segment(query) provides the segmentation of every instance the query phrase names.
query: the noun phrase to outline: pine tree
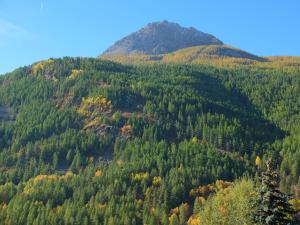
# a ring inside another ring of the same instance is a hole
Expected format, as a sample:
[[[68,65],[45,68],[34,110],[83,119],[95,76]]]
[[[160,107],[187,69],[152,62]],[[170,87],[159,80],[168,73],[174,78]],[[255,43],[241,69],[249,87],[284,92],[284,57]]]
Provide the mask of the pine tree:
[[[272,161],[270,158],[267,163],[267,170],[261,174],[261,186],[259,192],[258,198],[255,204],[257,208],[256,209],[256,213],[254,219],[257,224],[272,225],[292,225],[293,212],[292,208],[288,201],[288,196],[283,193],[279,191],[279,185],[280,179],[278,173],[273,169],[272,165]]]

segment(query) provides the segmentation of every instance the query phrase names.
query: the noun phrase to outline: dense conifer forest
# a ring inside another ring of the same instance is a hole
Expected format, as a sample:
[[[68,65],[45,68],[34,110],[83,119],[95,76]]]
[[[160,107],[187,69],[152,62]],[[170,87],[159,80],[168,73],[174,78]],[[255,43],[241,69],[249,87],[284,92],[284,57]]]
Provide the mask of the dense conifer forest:
[[[133,64],[126,64],[94,58],[67,58],[49,59],[16,70],[0,77],[0,224],[19,225],[65,224],[100,225],[151,225],[254,224],[258,209],[253,202],[260,196],[261,173],[266,170],[267,159],[271,158],[281,182],[269,190],[284,195],[281,199],[293,209],[284,221],[292,221],[296,224],[297,211],[300,206],[300,58],[270,58],[264,62],[233,60],[225,58],[189,63],[180,63],[175,60],[168,62],[141,62]]]

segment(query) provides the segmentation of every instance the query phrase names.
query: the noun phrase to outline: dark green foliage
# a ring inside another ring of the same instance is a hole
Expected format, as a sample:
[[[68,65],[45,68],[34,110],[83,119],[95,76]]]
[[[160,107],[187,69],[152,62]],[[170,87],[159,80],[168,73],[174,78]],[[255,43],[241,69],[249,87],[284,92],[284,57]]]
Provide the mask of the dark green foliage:
[[[194,199],[189,195],[190,189],[222,179],[232,181],[243,176],[253,177],[257,171],[254,164],[257,154],[263,158],[269,155],[275,157],[281,165],[282,185],[288,192],[290,186],[297,183],[299,179],[299,150],[297,146],[299,134],[299,100],[299,76],[294,72],[281,74],[276,70],[251,67],[228,69],[222,69],[204,66],[163,64],[128,66],[98,59],[78,58],[50,59],[42,69],[34,71],[34,66],[22,68],[0,78],[0,106],[9,108],[11,112],[11,120],[0,120],[0,224],[131,224],[168,224],[170,220],[170,209],[180,207],[181,213],[172,217],[171,222],[184,224],[190,215],[179,206],[186,202],[190,207],[189,213],[193,211]],[[112,110],[89,115],[79,112],[84,98],[98,96],[111,102]],[[294,87],[293,91],[289,90],[290,84]],[[77,76],[71,76],[75,69]]]
[[[258,199],[256,203],[257,209],[254,220],[259,224],[276,225],[286,225],[293,224],[293,216],[294,212],[291,206],[288,201],[288,196],[279,190],[279,184],[280,180],[279,175],[272,167],[272,162],[273,161],[269,160],[267,166],[267,171],[263,172],[261,178],[262,182],[259,190]]]

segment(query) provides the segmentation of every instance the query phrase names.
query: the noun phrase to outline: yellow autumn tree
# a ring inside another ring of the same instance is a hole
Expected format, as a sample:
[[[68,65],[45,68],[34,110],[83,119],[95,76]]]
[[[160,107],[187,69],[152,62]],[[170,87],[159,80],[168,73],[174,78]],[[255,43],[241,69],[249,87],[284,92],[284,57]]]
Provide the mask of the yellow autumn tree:
[[[121,134],[126,137],[131,137],[133,133],[132,126],[129,124],[125,124],[121,129]]]
[[[69,81],[70,80],[77,78],[79,74],[83,72],[83,70],[76,69],[72,69],[71,72],[71,73],[68,77]]]
[[[199,143],[198,142],[198,138],[197,137],[193,137],[192,139],[192,143],[195,144]]]
[[[251,214],[250,216],[249,213],[251,210],[251,198],[255,196],[256,194],[254,187],[253,181],[249,180],[243,180],[237,182],[233,185],[227,188],[219,190],[216,194],[209,198],[200,212],[201,223],[207,225],[214,225],[218,224],[229,225],[243,224],[248,225],[252,224]]]
[[[179,225],[179,220],[177,215],[176,214],[172,214],[169,218],[169,224],[172,225]]]
[[[53,59],[50,59],[46,60],[33,64],[31,69],[32,73],[32,74],[36,75],[38,72],[42,71],[45,67],[50,65],[54,63],[54,60]]]
[[[150,176],[148,172],[141,172],[139,173],[135,173],[131,174],[131,179],[134,181],[146,181],[148,180]]]
[[[79,113],[86,116],[90,117],[94,117],[98,116],[102,114],[107,114],[112,112],[112,104],[110,100],[101,95],[97,96],[90,96],[86,98],[83,98],[80,106],[78,110]]]
[[[258,156],[257,156],[255,161],[255,165],[259,168],[261,167],[262,163],[262,161],[260,157]]]
[[[188,225],[201,225],[201,223],[200,216],[198,215],[193,215],[188,219],[187,224]]]
[[[96,177],[100,177],[104,175],[103,171],[99,169],[99,170],[96,171],[94,175]]]
[[[159,176],[156,176],[154,177],[152,182],[153,186],[159,186],[161,184],[162,180],[163,179]]]
[[[289,202],[292,206],[295,211],[296,212],[300,212],[300,199],[293,199],[289,200]]]

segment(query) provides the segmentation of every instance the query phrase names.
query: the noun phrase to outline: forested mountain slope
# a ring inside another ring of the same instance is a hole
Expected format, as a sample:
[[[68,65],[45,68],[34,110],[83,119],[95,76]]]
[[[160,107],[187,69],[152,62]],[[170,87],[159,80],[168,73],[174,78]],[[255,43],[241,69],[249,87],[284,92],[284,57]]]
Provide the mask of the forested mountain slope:
[[[164,54],[157,55],[134,53],[128,55],[122,54],[116,54],[102,55],[100,58],[114,61],[122,63],[140,63],[144,62],[151,63],[149,62],[176,63],[198,63],[209,64],[207,63],[222,61],[220,62],[229,61],[232,65],[232,62],[243,64],[251,64],[260,62],[264,62],[268,61],[268,58],[259,57],[247,52],[230,46],[224,45],[206,45],[202,46],[197,46],[186,48],[180,49],[176,51]]]
[[[105,60],[88,58],[64,58],[46,60],[16,70],[0,78],[0,106],[5,115],[0,117],[0,218],[1,224],[75,224],[131,224],[190,224],[197,219],[202,197],[221,188],[230,186],[232,181],[245,176],[253,178],[259,171],[255,163],[257,156],[263,160],[271,155],[281,171],[282,190],[292,192],[293,185],[300,185],[300,125],[300,81],[299,60],[295,58],[270,58],[268,62],[259,62],[246,64],[223,60],[194,64],[158,63],[142,63],[138,65],[125,65]],[[245,187],[251,190],[252,184],[242,182],[235,187]]]

